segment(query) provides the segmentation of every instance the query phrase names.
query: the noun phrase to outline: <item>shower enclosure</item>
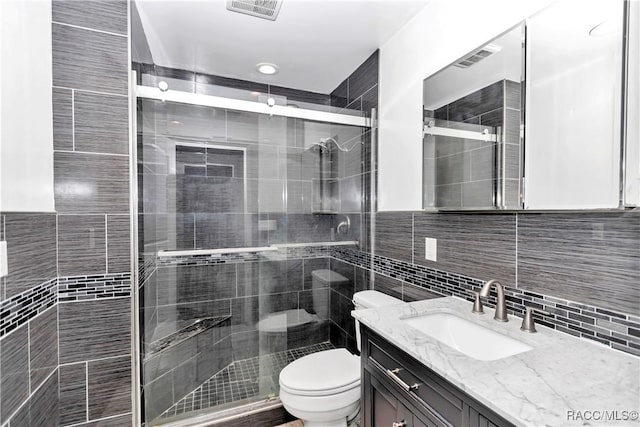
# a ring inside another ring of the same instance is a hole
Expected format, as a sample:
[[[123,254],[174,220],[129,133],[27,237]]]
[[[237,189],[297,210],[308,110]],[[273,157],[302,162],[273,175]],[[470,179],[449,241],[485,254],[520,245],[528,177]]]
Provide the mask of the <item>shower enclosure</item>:
[[[303,355],[332,347],[329,341],[329,287],[333,284],[321,273],[330,269],[330,251],[333,244],[354,245],[361,238],[363,187],[361,170],[365,153],[364,141],[368,136],[368,120],[350,111],[332,112],[327,105],[291,104],[286,97],[227,90],[234,98],[205,95],[217,89],[212,86],[197,94],[144,86],[145,80],[137,89],[138,235],[141,411],[145,425],[159,425],[204,414],[227,413],[247,404],[257,406],[278,397],[278,373],[289,362]]]

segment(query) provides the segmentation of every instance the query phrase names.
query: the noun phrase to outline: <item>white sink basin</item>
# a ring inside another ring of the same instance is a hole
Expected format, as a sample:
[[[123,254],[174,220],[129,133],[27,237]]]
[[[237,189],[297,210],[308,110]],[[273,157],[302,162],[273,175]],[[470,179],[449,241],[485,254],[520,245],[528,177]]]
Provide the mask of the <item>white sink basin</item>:
[[[531,350],[531,346],[509,337],[449,313],[434,313],[425,315],[403,319],[404,323],[462,353],[477,360],[488,361],[500,359]]]

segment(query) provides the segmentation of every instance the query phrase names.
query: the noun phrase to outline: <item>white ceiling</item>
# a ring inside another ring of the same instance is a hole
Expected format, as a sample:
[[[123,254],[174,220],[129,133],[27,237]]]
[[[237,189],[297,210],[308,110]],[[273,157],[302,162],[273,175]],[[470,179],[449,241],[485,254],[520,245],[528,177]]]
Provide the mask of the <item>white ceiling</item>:
[[[276,22],[226,10],[226,1],[217,0],[186,1],[182,0],[135,0],[155,64],[163,66],[259,82],[322,93],[330,93],[380,46],[427,4],[429,0],[346,0],[342,1],[320,0],[284,0]],[[278,65],[281,71],[273,76],[264,76],[256,72],[255,65],[261,62],[270,62]]]

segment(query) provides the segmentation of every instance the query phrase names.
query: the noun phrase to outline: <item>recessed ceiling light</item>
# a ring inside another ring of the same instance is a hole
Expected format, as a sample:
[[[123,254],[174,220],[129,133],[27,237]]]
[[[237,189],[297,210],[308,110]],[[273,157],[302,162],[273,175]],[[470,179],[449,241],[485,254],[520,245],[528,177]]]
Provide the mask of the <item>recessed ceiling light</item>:
[[[279,69],[280,68],[276,65],[271,63],[260,63],[256,65],[257,71],[263,74],[268,75],[272,75],[278,73]]]

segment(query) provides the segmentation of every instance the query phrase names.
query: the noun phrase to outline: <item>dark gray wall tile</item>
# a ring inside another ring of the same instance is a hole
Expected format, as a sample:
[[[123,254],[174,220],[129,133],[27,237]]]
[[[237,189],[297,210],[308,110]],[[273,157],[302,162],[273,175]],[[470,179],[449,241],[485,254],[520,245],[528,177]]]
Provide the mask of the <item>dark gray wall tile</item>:
[[[146,421],[147,420],[152,420],[174,404],[173,393],[173,376],[172,372],[169,372],[150,383],[144,385],[144,393],[143,408]]]
[[[144,214],[144,248],[145,252],[150,250],[152,254],[159,250],[167,250],[194,249],[194,214]]]
[[[195,236],[197,248],[207,249],[237,247],[247,247],[258,246],[259,239],[258,228],[258,216],[249,214],[225,214],[197,213],[195,216]]]
[[[348,103],[350,103],[357,98],[362,96],[367,91],[378,83],[378,51],[376,50],[373,54],[354,71],[349,77]]]
[[[406,302],[437,298],[442,297],[442,295],[429,291],[419,286],[415,286],[407,283],[403,283],[402,290],[402,300]]]
[[[50,308],[30,321],[29,325],[30,349],[29,347],[31,379],[31,390],[35,390],[47,377],[49,374],[55,370],[58,364],[58,360],[57,305]]]
[[[158,304],[162,305],[192,302],[201,302],[236,297],[235,287],[236,281],[236,266],[232,264],[221,264],[215,265],[162,267],[158,269]]]
[[[82,2],[63,0],[54,0],[52,3],[52,21],[58,22],[126,35],[127,33],[127,4],[126,0],[94,0],[87,2]]]
[[[85,427],[132,427],[133,418],[131,414],[127,414],[125,415],[112,417],[104,420],[99,420],[86,423],[79,425]]]
[[[335,323],[349,335],[353,337],[355,334],[355,322],[350,314],[354,307],[351,298],[348,298],[337,292],[332,290],[330,293],[330,319]]]
[[[416,213],[415,218],[414,243],[415,263],[434,268],[470,276],[482,280],[499,279],[503,284],[513,286],[515,283],[515,270],[516,220],[515,215],[469,214],[444,214]],[[437,262],[425,260],[425,237],[438,239],[437,256]]]
[[[70,89],[56,88],[54,87],[52,91],[53,115],[53,141],[55,150],[65,150],[69,151],[73,150],[73,123],[72,100],[72,92]]]
[[[494,110],[503,106],[503,101],[504,85],[502,80],[494,83],[455,101],[449,105],[448,120],[453,121],[462,122],[467,119],[489,111]]]
[[[348,79],[345,79],[331,94],[331,104],[333,107],[340,108],[346,107],[348,103]]]
[[[53,63],[53,85],[79,89],[99,91],[117,94],[126,95],[128,86],[127,41],[126,37],[108,34],[57,24],[52,24]],[[85,4],[79,4],[80,8]]]
[[[79,302],[63,303],[59,305],[59,331],[60,363],[71,363],[86,360],[123,355],[130,353],[130,298],[117,298]]]
[[[124,156],[117,156],[55,152],[54,157],[54,173],[56,210],[61,213],[129,213],[129,193],[128,158]]]
[[[85,362],[81,362],[73,365],[64,365],[59,367],[59,400],[60,422],[63,426],[87,421],[86,382],[86,375],[87,367]]]
[[[291,243],[298,242],[319,242],[331,240],[331,234],[332,220],[331,215],[305,214],[291,214],[286,216],[286,233],[287,241]],[[271,243],[279,243],[277,242],[270,242]]]
[[[106,252],[105,215],[58,215],[59,234],[58,239],[58,256],[59,274],[62,276],[83,275],[101,273],[106,273]]]
[[[76,151],[118,154],[128,154],[129,150],[128,119],[128,98],[124,96],[107,95],[75,91],[74,108],[74,124],[75,146]]]
[[[273,261],[246,263],[242,263],[238,264],[238,269],[237,296],[244,296],[270,294],[295,291],[303,289],[303,281],[302,260],[287,260],[285,261]]]
[[[412,246],[413,214],[409,212],[388,213],[384,212],[379,212],[375,218],[375,226],[376,234],[374,254],[383,256],[408,262],[412,262]]]
[[[58,419],[58,375],[55,373],[48,377],[46,381],[39,389],[35,390],[29,399],[11,420],[10,425],[13,426],[36,427],[57,425]]]
[[[252,330],[248,331],[235,333],[231,334],[233,360],[240,360],[256,356],[260,353],[259,342],[259,334],[257,330]]]
[[[340,212],[351,212],[358,213],[362,211],[363,201],[363,179],[366,175],[359,175],[341,179],[339,182],[340,206]]]
[[[121,216],[107,215],[107,246],[108,268],[108,273],[123,272],[131,271],[130,227],[130,220],[128,216]]]
[[[28,330],[27,325],[25,325],[4,336],[0,342],[0,390],[2,394],[2,398],[0,402],[0,411],[1,423],[3,424],[8,420],[10,415],[29,397],[29,367],[28,344]]]
[[[131,356],[125,356],[117,358],[88,362],[88,401],[89,419],[92,420],[125,413],[131,412]]]
[[[331,289],[332,290],[339,293],[348,298],[352,298],[354,293],[356,278],[356,266],[332,258],[330,262],[330,269],[342,276],[345,280],[336,280],[328,284]]]
[[[640,314],[640,291],[637,285],[640,281],[640,214],[636,212],[594,214],[582,213],[560,214],[534,214],[518,215],[518,287],[524,289],[594,305],[636,315]]]
[[[378,88],[377,84],[362,95],[362,110],[366,117],[371,117],[371,108],[378,108]],[[367,163],[371,163],[368,160]]]
[[[9,274],[6,278],[6,297],[10,297],[39,284],[51,279],[57,275],[56,264],[56,219],[54,214],[9,213],[4,215],[4,238],[7,242],[8,260],[8,266]]]
[[[168,322],[187,321],[199,319],[206,317],[229,315],[231,314],[231,304],[230,299],[221,300],[164,305],[157,306],[157,321],[159,325],[163,322]]]
[[[330,321],[329,338],[330,342],[337,348],[346,348],[350,351],[355,354],[357,349],[356,344],[355,337],[349,335],[336,324],[336,323]]]
[[[403,282],[389,277],[374,273],[374,290],[379,291],[399,299],[402,299],[403,291]]]

